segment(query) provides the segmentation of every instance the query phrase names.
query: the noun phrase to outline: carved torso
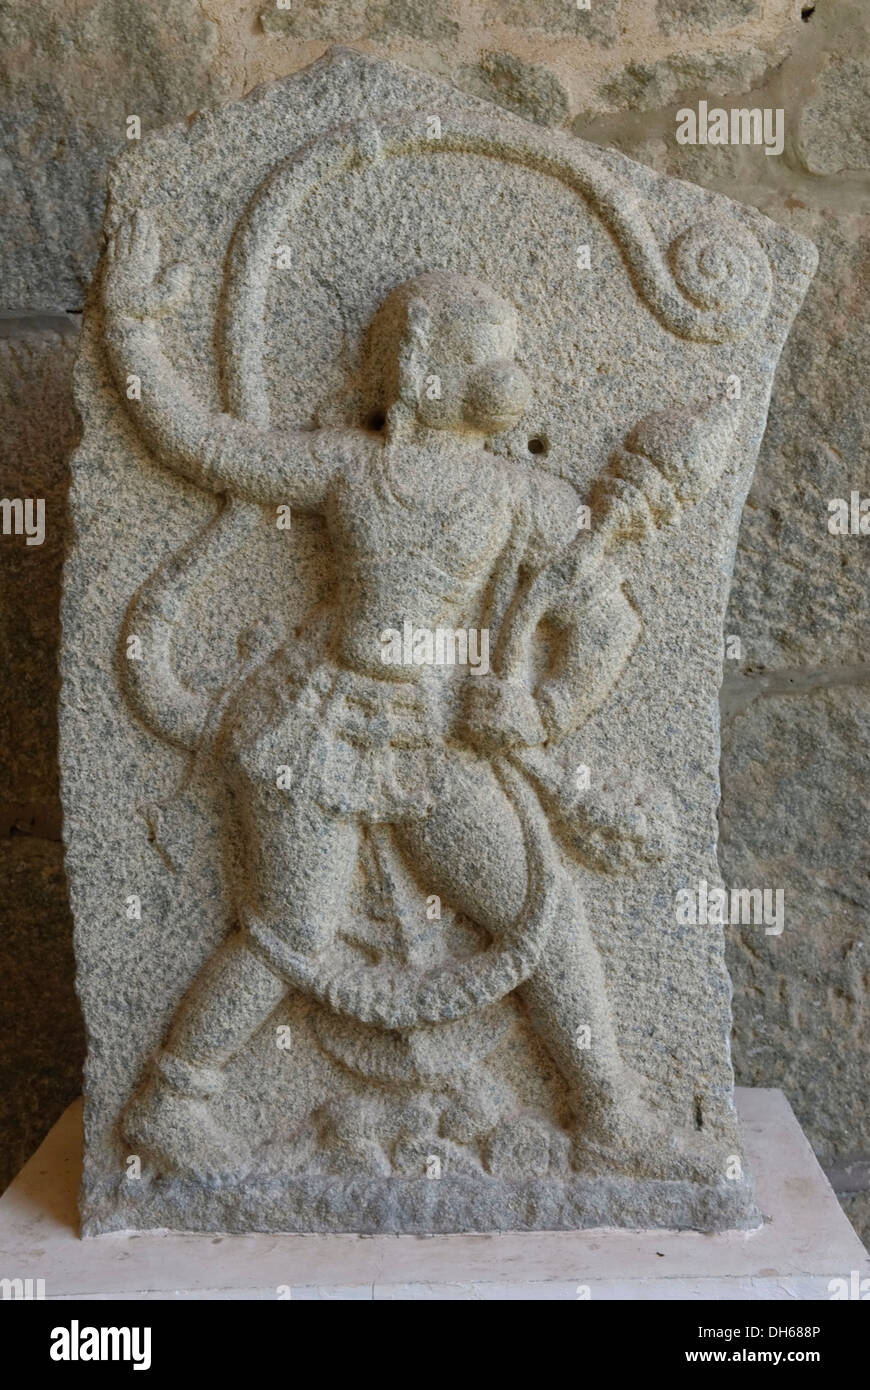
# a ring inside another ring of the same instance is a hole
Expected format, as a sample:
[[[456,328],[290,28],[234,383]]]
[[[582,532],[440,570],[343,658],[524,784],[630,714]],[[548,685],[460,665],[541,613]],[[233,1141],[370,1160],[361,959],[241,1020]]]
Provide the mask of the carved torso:
[[[486,451],[431,460],[410,445],[399,450],[376,447],[339,477],[328,502],[327,525],[341,563],[338,570],[342,633],[339,659],[350,668],[382,677],[413,679],[420,675],[420,666],[383,667],[380,635],[386,627],[401,631],[405,622],[432,629],[465,620],[511,532],[516,502],[510,479]]]

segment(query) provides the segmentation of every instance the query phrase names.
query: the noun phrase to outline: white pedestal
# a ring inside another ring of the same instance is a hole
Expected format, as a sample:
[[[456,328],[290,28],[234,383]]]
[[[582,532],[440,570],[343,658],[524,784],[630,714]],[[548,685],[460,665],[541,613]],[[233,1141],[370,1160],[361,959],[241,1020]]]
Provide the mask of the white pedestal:
[[[870,1261],[838,1203],[783,1094],[778,1090],[737,1090],[737,1103],[765,1224],[758,1232],[707,1235],[691,1232],[605,1230],[436,1236],[278,1235],[223,1236],[167,1233],[110,1234],[82,1242],[77,1235],[76,1192],[80,1172],[81,1105],[71,1106],[0,1200],[0,1279],[43,1280],[46,1299],[279,1299],[323,1299],[402,1300],[655,1299],[828,1300],[830,1280],[870,1278]]]

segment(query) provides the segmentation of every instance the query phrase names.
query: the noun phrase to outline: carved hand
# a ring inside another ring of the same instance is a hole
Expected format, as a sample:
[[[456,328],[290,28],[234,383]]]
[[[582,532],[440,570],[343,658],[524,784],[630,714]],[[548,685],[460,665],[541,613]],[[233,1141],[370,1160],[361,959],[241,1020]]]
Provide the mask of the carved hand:
[[[570,826],[571,849],[590,867],[613,873],[631,871],[647,863],[662,860],[672,851],[675,826],[673,805],[667,793],[652,783],[615,783],[579,793],[565,820]]]
[[[187,265],[175,263],[161,269],[159,236],[150,218],[145,213],[139,212],[121,222],[112,235],[107,246],[104,286],[104,298],[108,313],[143,320],[159,318],[175,309],[189,292],[191,273]]]
[[[546,734],[533,694],[523,687],[490,674],[482,677],[469,676],[464,694],[461,724],[464,735],[470,742],[488,752],[500,752],[516,746],[531,746],[545,742]]]

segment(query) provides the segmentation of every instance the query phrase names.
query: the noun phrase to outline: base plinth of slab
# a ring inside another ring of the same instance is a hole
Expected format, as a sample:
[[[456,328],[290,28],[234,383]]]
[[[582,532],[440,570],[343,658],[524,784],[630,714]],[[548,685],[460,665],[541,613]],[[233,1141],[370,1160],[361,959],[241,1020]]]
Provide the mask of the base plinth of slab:
[[[81,1106],[71,1106],[0,1200],[0,1277],[41,1282],[47,1299],[276,1299],[281,1298],[400,1299],[831,1299],[834,1279],[855,1284],[870,1276],[870,1260],[841,1209],[788,1104],[780,1090],[737,1090],[737,1105],[764,1222],[760,1229],[707,1235],[694,1231],[594,1229],[430,1236],[323,1234],[216,1235],[163,1232],[115,1233],[79,1240],[76,1200],[81,1164]]]

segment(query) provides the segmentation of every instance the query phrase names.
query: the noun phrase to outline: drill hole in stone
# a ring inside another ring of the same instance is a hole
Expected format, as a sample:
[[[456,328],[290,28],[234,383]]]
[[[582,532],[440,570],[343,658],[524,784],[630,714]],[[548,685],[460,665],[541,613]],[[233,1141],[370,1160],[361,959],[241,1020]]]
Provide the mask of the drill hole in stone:
[[[386,419],[384,412],[380,410],[374,410],[367,417],[365,423],[367,429],[373,432],[381,432],[385,429]]]
[[[547,454],[549,450],[549,441],[543,436],[537,435],[529,439],[527,446],[529,453],[538,456],[542,456]]]

